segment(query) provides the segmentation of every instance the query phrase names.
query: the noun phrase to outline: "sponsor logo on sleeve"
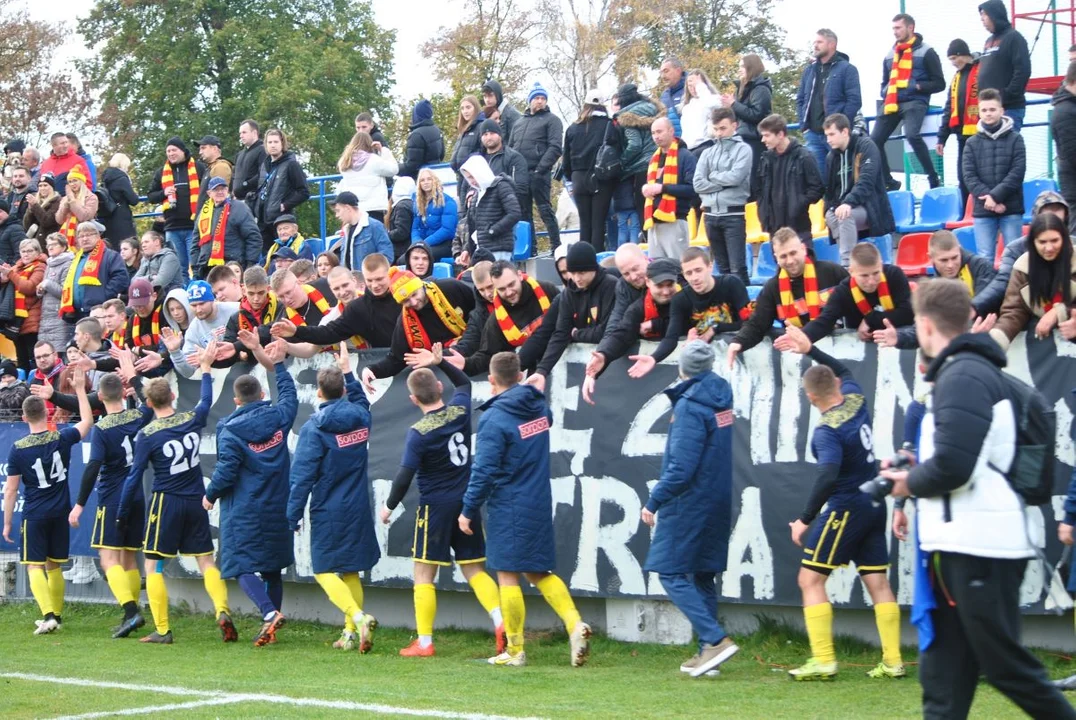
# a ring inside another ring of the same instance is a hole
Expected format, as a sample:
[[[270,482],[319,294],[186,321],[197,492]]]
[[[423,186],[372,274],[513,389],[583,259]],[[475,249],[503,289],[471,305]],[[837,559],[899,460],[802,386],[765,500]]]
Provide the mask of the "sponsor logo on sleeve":
[[[279,430],[269,439],[260,443],[248,443],[248,447],[255,453],[261,453],[278,446],[282,444],[284,439],[283,430]]]
[[[734,421],[734,414],[732,409],[716,413],[715,418],[718,428],[725,428],[731,426]]]
[[[550,426],[549,420],[545,417],[540,418],[518,426],[521,439],[526,439],[549,430]]]
[[[362,428],[348,433],[338,434],[335,437],[339,448],[343,448],[363,443],[367,441],[369,433],[368,428]]]

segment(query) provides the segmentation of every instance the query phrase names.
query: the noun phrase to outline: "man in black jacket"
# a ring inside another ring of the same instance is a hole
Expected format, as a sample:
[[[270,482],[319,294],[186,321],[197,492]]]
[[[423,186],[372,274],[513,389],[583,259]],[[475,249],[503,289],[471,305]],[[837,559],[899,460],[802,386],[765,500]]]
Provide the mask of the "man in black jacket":
[[[489,273],[494,261],[485,260],[475,262],[470,269],[470,279],[475,296],[475,306],[469,317],[467,328],[463,335],[454,347],[458,354],[464,357],[469,357],[479,350],[481,343],[487,319],[493,314],[495,293],[494,281]],[[466,277],[459,278],[466,282]]]
[[[407,138],[405,158],[399,165],[398,175],[416,179],[420,169],[425,166],[443,161],[445,156],[445,145],[443,133],[433,122],[433,107],[429,100],[422,99],[418,102],[413,109],[409,134]]]
[[[614,256],[615,265],[620,276],[616,284],[616,300],[607,327],[607,331],[611,331],[618,327],[623,316],[630,305],[643,296],[647,288],[647,277],[648,259],[646,253],[637,245],[633,243],[626,243],[618,248]]]
[[[173,247],[179,260],[184,286],[190,279],[189,269],[191,265],[192,253],[191,247],[196,215],[204,200],[202,183],[207,177],[207,168],[202,162],[194,160],[183,141],[178,137],[172,137],[167,141],[165,149],[166,167],[157,172],[147,194],[148,203],[163,204],[163,217],[166,241]]]
[[[1022,232],[1024,207],[1023,184],[1026,168],[1026,150],[1023,138],[1015,129],[1015,121],[1006,114],[998,90],[986,89],[979,93],[980,120],[977,134],[969,138],[962,164],[965,182],[974,199],[973,214],[977,252],[985,258],[994,259],[999,232],[1006,245],[1019,238]]]
[[[813,259],[797,232],[788,227],[779,229],[771,236],[772,250],[781,272],[768,280],[757,297],[754,311],[729,345],[727,356],[730,369],[739,353],[750,349],[759,343],[771,332],[776,321],[802,327],[820,315],[831,290],[848,277],[848,272],[838,264]],[[807,154],[808,167],[814,165],[813,159]]]
[[[14,213],[6,199],[0,199],[0,262],[13,266],[20,259],[19,248],[22,241],[27,238],[22,224]]]
[[[810,206],[822,199],[824,192],[822,177],[811,151],[787,134],[787,120],[779,114],[770,114],[758,124],[762,142],[767,149],[759,163],[760,187],[758,210],[762,229],[771,236],[783,227],[792,228],[809,248],[813,248],[812,224],[809,212]]]
[[[993,89],[1000,92],[1002,103],[1014,124],[1014,131],[1019,132],[1022,127],[1026,110],[1025,88],[1031,76],[1031,62],[1027,43],[1023,36],[1013,28],[1008,18],[1005,3],[1001,0],[988,0],[978,6],[980,18],[984,27],[991,35],[987,38],[981,58],[978,81],[980,90]]]
[[[505,143],[509,142],[513,128],[521,116],[519,112],[504,95],[502,87],[498,81],[491,79],[485,82],[482,87],[483,112],[487,118],[496,121],[500,126]]]
[[[372,141],[378,143],[387,148],[389,144],[370,112],[362,112],[356,116],[354,122],[355,132],[365,132],[370,136]]]
[[[804,332],[813,343],[831,334],[839,320],[843,320],[845,329],[856,329],[859,339],[865,342],[874,342],[874,331],[884,329],[886,319],[897,329],[914,323],[909,282],[898,266],[884,265],[877,247],[870,243],[858,243],[851,252],[850,276],[833,289],[821,313],[803,328]],[[774,341],[774,348],[784,351],[791,350],[795,347],[785,336]]]
[[[1053,96],[1051,103],[1053,108],[1050,120],[1050,127],[1057,147],[1058,177],[1061,194],[1071,207],[1076,201],[1076,61],[1069,65],[1062,85]]]
[[[551,202],[551,171],[562,151],[563,126],[560,119],[551,113],[547,105],[548,99],[545,89],[536,81],[528,96],[528,110],[516,123],[509,140],[511,147],[519,152],[527,162],[529,177],[526,183],[519,183],[517,189],[521,194],[520,202],[523,219],[533,226],[533,212],[532,203],[538,207],[538,211],[545,225],[553,250],[560,244],[558,223]],[[532,257],[536,252],[536,242],[532,248]]]
[[[884,470],[882,474],[893,482],[894,497],[917,497],[917,534],[921,550],[929,553],[932,641],[919,657],[924,718],[967,718],[981,676],[1033,718],[1076,718],[1076,711],[1050,682],[1040,661],[1020,642],[1020,589],[1027,565],[1039,552],[1029,538],[1024,505],[1006,478],[1013,464],[1018,431],[1012,392],[1002,374],[1007,356],[988,336],[967,334],[971,303],[962,282],[942,279],[923,284],[915,294],[916,329],[924,357],[931,362],[923,379],[933,384],[932,402],[924,419],[919,444],[919,464],[910,471]]]
[[[486,119],[479,127],[482,149],[480,154],[486,159],[491,169],[495,175],[504,174],[512,181],[522,209],[524,199],[528,196],[529,172],[527,162],[519,152],[507,146],[504,140],[503,130],[496,120]]]
[[[892,178],[884,145],[899,124],[903,121],[903,134],[915,153],[922,167],[926,170],[931,189],[941,184],[926,144],[919,133],[932,95],[945,89],[945,82],[940,59],[932,47],[924,43],[921,35],[915,32],[915,21],[909,14],[901,13],[893,18],[892,30],[896,41],[892,51],[884,58],[881,91],[883,110],[876,120],[870,138],[880,150],[882,174],[887,190],[898,190],[902,184]]]
[[[616,278],[599,266],[594,248],[588,243],[579,241],[570,245],[567,254],[567,269],[575,287],[568,287],[560,299],[555,328],[536,371],[526,382],[544,392],[547,377],[561,357],[570,342],[595,343],[600,341],[605,331],[615,303]]]
[[[247,119],[242,122],[239,128],[239,135],[241,148],[235,160],[232,181],[232,194],[238,200],[245,200],[252,211],[256,197],[253,193],[260,185],[262,178],[262,169],[266,154],[264,146],[259,135],[260,130],[257,122],[252,119]]]
[[[245,204],[229,198],[227,181],[220,177],[212,177],[208,183],[208,197],[201,207],[196,222],[194,242],[192,249],[194,256],[192,263],[197,279],[205,279],[213,267],[221,266],[230,261],[237,261],[244,269],[257,264],[261,256],[262,238],[253,216]]]
[[[978,90],[979,58],[972,55],[968,45],[963,39],[954,39],[949,45],[947,55],[950,62],[956,70],[950,85],[942,115],[935,150],[939,156],[944,155],[944,146],[950,136],[956,136],[958,145],[957,164],[958,181],[961,194],[961,208],[965,206],[968,193],[962,169],[962,160],[967,139],[976,133],[979,118],[978,109]]]

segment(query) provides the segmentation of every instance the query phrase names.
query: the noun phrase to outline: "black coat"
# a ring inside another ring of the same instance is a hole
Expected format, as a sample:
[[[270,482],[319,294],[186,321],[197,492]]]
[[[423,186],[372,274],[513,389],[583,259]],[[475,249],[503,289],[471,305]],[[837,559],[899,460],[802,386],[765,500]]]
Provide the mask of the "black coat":
[[[306,182],[306,177],[294,153],[287,150],[275,161],[267,154],[262,166],[263,177],[258,189],[255,217],[261,226],[270,226],[279,215],[293,213],[297,206],[309,199],[310,192]]]
[[[479,247],[494,252],[510,252],[514,250],[514,229],[516,224],[523,217],[514,187],[506,175],[497,175],[477,205],[473,198],[477,197],[477,192],[473,195],[467,210],[467,226],[466,249],[471,255]]]
[[[195,224],[190,212],[190,195],[187,168],[190,156],[186,153],[182,162],[171,166],[176,194],[176,201],[163,214],[164,227],[166,231],[177,230],[192,230]],[[163,168],[156,173],[147,195],[148,202],[156,204],[162,203],[165,199],[162,183]],[[200,186],[199,195],[204,196],[207,179],[207,166],[200,161],[196,161],[196,171],[199,178]],[[198,208],[205,197],[199,197]]]
[[[137,236],[132,213],[131,207],[139,203],[138,194],[134,191],[129,175],[118,168],[109,167],[105,169],[99,178],[100,190],[108,193],[116,204],[114,212],[107,217],[98,216],[107,229],[103,234],[105,238],[114,249],[118,248],[121,240]]]
[[[478,125],[485,120],[485,115],[479,112],[470,124],[460,135],[455,144],[451,161],[451,167],[456,172],[458,189],[463,190],[467,189],[467,184],[460,171],[461,166],[471,155],[482,152],[481,137],[478,131]],[[465,195],[462,191],[458,193],[461,197]]]
[[[575,193],[591,194],[598,191],[597,183],[592,174],[598,152],[605,142],[606,135],[613,121],[604,113],[594,113],[584,123],[577,122],[570,125],[564,136],[562,166],[565,177],[570,179]]]
[[[416,179],[419,171],[423,166],[443,162],[445,155],[445,145],[443,133],[434,123],[431,118],[410,126],[410,132],[407,139],[405,157],[403,161],[399,163],[399,176],[406,176]]]
[[[404,198],[394,203],[388,220],[387,231],[397,258],[411,245],[411,236],[414,217],[412,198]]]
[[[964,180],[969,192],[974,198],[973,217],[994,217],[997,213],[987,210],[980,196],[989,195],[997,202],[1006,205],[1005,215],[1023,215],[1024,209],[1023,184],[1026,167],[1026,156],[1025,145],[1022,135],[1014,131],[1012,119],[1003,116],[1001,124],[994,132],[987,131],[980,121],[978,133],[967,140],[962,162]]]
[[[883,265],[883,271],[894,307],[892,311],[882,311],[875,309],[881,305],[878,293],[864,293],[865,297],[872,309],[865,317],[854,300],[850,286],[850,278],[845,279],[833,289],[819,317],[811,321],[803,329],[804,333],[814,343],[832,333],[838,320],[843,319],[845,329],[856,330],[865,318],[871,331],[885,329],[884,320],[888,319],[897,329],[914,323],[914,316],[911,299],[911,290],[906,275],[899,267],[891,265]]]
[[[1076,190],[1076,186],[1068,187],[1076,181],[1076,97],[1062,86],[1055,94],[1051,101],[1053,110],[1051,115],[1050,126],[1056,146],[1059,169],[1059,179],[1064,190],[1071,194]]]
[[[481,154],[486,159],[495,175],[506,175],[512,182],[518,198],[522,192],[529,192],[529,173],[526,161],[519,153],[506,145],[502,143],[502,150],[492,156],[483,148]]]
[[[745,140],[760,141],[760,135],[757,127],[758,123],[772,112],[772,84],[768,77],[761,76],[753,79],[747,83],[747,89],[743,96],[743,100],[737,99],[731,104],[738,122],[738,132]],[[735,97],[741,97],[738,90]]]
[[[1002,95],[1002,106],[1007,109],[1017,109],[1026,107],[1025,88],[1031,76],[1031,62],[1027,43],[1023,35],[1015,30],[1007,19],[1006,4],[1000,0],[989,0],[980,5],[981,9],[991,17],[994,23],[995,31],[986,41],[980,60],[978,83],[980,92],[984,89],[997,89]]]
[[[825,209],[834,209],[842,204],[864,208],[867,214],[870,236],[880,236],[895,232],[895,223],[881,171],[881,156],[877,147],[868,137],[851,133],[849,145],[844,151],[831,150],[827,158],[827,172],[825,196]]]
[[[779,276],[775,276],[767,280],[756,300],[755,309],[739,330],[733,341],[740,344],[744,352],[760,343],[773,329],[773,322],[778,319],[777,309],[780,304]],[[815,260],[815,270],[819,291],[825,291],[840,284],[850,275],[840,264]],[[790,278],[791,290],[796,299],[804,296],[802,275],[800,278]],[[801,322],[806,322],[810,316],[801,317]]]
[[[549,173],[562,151],[563,126],[559,118],[546,109],[534,114],[530,109],[515,123],[510,140],[510,146],[524,157],[531,172],[538,175],[543,175]]]
[[[236,199],[247,200],[248,205],[253,205],[254,195],[262,180],[262,170],[266,157],[266,153],[263,142],[259,140],[249,148],[244,147],[239,152],[235,161],[232,180],[232,192]]]
[[[537,373],[547,377],[570,342],[587,343],[598,343],[604,334],[615,303],[617,278],[599,267],[592,283],[584,290],[574,287],[568,288],[561,294],[555,329],[542,358],[537,367]],[[576,331],[573,338],[572,329]]]
[[[0,261],[13,266],[19,259],[19,244],[27,237],[23,227],[23,223],[13,214],[9,214],[6,220],[0,224]],[[39,235],[39,242],[43,244],[43,236]]]
[[[789,147],[784,154],[779,156],[775,151],[765,151],[760,160],[759,171],[760,189],[758,202],[760,219],[763,230],[771,234],[782,227],[790,227],[799,233],[811,231],[809,207],[823,197],[824,189],[821,174],[813,154],[795,139],[790,139]],[[783,171],[782,182],[778,182],[777,170]]]

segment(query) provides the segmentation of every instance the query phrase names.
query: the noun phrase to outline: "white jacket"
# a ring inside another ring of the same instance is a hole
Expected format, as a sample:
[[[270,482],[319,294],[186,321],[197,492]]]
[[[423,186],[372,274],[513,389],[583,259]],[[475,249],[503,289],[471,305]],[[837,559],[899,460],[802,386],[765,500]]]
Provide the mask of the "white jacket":
[[[711,92],[703,82],[697,80],[696,89],[699,95],[680,107],[681,138],[690,150],[696,147],[705,141],[713,139],[710,133],[710,116],[711,110],[722,105],[720,96]],[[685,91],[684,101],[689,100]]]
[[[361,170],[348,170],[343,172],[341,181],[337,184],[336,193],[347,191],[353,192],[358,198],[360,207],[367,212],[385,212],[389,208],[387,181],[398,173],[399,166],[391,151],[383,146],[379,155],[371,155]]]

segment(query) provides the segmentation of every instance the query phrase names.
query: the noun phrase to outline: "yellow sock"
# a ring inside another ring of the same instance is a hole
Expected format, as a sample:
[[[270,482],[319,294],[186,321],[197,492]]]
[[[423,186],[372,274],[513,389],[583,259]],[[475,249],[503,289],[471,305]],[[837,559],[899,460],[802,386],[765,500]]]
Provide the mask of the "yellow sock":
[[[551,574],[545,577],[537,583],[537,587],[547,602],[554,610],[564,623],[569,634],[582,619],[570,595],[568,588],[558,576]]]
[[[138,603],[141,595],[142,587],[142,578],[138,569],[133,569],[125,571],[128,581],[133,601]]]
[[[120,565],[112,565],[105,573],[108,584],[112,592],[118,603],[122,606],[129,602],[133,601],[130,586],[126,572]]]
[[[351,595],[360,611],[364,605],[364,590],[358,573],[342,573],[340,578],[348,588],[351,593]],[[345,618],[345,629],[352,632],[356,631],[356,627],[352,615],[348,614]]]
[[[487,572],[479,572],[472,576],[468,581],[478,600],[487,613],[490,613],[494,610],[500,607],[500,599],[499,590],[497,584]]]
[[[421,636],[432,636],[437,607],[436,591],[433,584],[415,584],[414,589],[414,598],[417,634]]]
[[[353,633],[356,628],[352,617],[361,611],[350,589],[344,580],[334,573],[315,574],[315,579],[333,604],[345,614],[345,628]]]
[[[65,581],[60,567],[47,571],[49,592],[51,598],[52,610],[56,616],[62,615],[64,603],[65,585]]]
[[[157,572],[146,575],[146,590],[151,612],[155,623],[157,634],[166,635],[170,630],[168,612],[168,597],[167,588],[162,574]]]
[[[204,573],[204,584],[206,591],[214,605],[215,615],[218,616],[222,613],[230,613],[227,588],[218,568],[214,567],[208,567]]]
[[[28,566],[28,574],[29,582],[32,594],[43,616],[47,615],[54,612],[48,579],[43,566],[36,565]]]
[[[883,655],[883,661],[886,665],[893,666],[902,664],[900,645],[900,611],[897,602],[878,603],[874,607],[876,622],[881,642]]]
[[[832,633],[833,613],[831,604],[827,602],[805,607],[804,612],[805,621],[813,658],[817,661],[823,663],[832,663],[836,661]]]
[[[507,648],[509,653],[515,655],[523,650],[524,642],[525,606],[522,590],[519,586],[500,586],[500,598],[507,639]]]

